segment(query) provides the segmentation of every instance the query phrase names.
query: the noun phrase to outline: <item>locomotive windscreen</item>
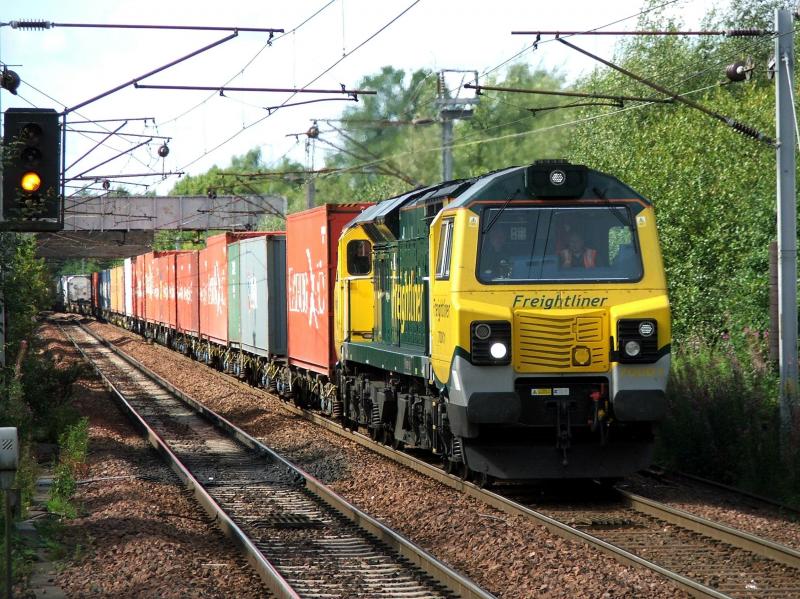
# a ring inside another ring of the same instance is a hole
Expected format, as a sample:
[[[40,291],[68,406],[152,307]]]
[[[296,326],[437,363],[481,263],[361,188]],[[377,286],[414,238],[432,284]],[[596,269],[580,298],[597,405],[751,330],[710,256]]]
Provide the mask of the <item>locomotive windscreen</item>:
[[[482,212],[477,273],[480,281],[491,284],[528,283],[554,281],[607,281],[630,282],[639,280],[643,273],[641,257],[629,209],[623,206],[569,207],[526,207],[487,208]]]

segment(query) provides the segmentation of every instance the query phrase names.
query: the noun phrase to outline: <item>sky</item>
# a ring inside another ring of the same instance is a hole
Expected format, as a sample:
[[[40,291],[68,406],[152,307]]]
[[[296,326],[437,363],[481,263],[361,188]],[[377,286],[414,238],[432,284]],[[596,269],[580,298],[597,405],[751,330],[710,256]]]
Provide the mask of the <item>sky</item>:
[[[504,72],[502,65],[514,57],[531,65],[560,70],[570,81],[597,65],[557,43],[545,42],[532,51],[533,36],[510,35],[515,30],[586,30],[610,25],[610,29],[633,30],[643,5],[641,0],[550,0],[463,0],[457,3],[440,0],[228,0],[221,2],[174,0],[123,2],[112,0],[6,0],[0,8],[0,23],[37,18],[59,24],[129,24],[246,27],[284,29],[267,46],[267,33],[240,32],[232,39],[139,82],[146,85],[219,86],[337,89],[357,89],[360,79],[388,65],[410,72],[420,68],[477,71],[480,77]],[[342,96],[280,93],[184,91],[127,87],[69,113],[66,153],[67,177],[100,175],[128,186],[129,191],[167,193],[178,179],[162,173],[202,174],[212,166],[227,166],[231,158],[259,146],[264,160],[272,164],[286,156],[310,166],[303,135],[314,119],[336,119],[352,101],[329,101],[265,111],[283,103]],[[33,106],[64,111],[228,36],[229,32],[57,27],[33,31],[4,26],[0,28],[0,60],[23,78],[17,96],[0,90],[0,108]],[[714,0],[665,0],[667,14],[679,17],[687,28],[696,28]],[[616,37],[585,36],[572,41],[591,51],[612,59]],[[168,137],[169,156],[161,158],[157,152],[164,140],[157,138],[130,152],[132,147],[147,141],[150,135]],[[106,135],[92,132],[115,130],[127,120],[120,132],[134,134],[128,137],[112,136],[87,155]],[[313,155],[316,168],[325,160],[320,147]],[[67,194],[77,192],[76,181],[68,182]],[[141,173],[156,173],[145,177],[121,177]]]

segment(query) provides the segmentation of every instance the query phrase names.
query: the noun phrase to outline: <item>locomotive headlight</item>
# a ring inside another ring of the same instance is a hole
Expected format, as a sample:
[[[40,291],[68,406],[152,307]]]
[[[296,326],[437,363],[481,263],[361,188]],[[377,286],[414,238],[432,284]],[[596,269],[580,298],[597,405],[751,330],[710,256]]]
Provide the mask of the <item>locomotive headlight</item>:
[[[632,358],[638,356],[641,352],[641,345],[639,341],[634,340],[630,340],[625,343],[624,348],[625,353],[627,356]]]
[[[643,337],[649,337],[655,332],[655,328],[654,324],[650,321],[643,321],[638,325],[638,330],[639,334]]]
[[[504,365],[510,363],[511,345],[512,340],[511,329],[511,323],[507,321],[491,320],[493,321],[473,321],[470,326],[470,360],[472,364],[481,365]]]
[[[507,349],[506,345],[500,342],[496,342],[491,345],[490,349],[490,353],[493,358],[497,360],[503,359],[507,354]]]

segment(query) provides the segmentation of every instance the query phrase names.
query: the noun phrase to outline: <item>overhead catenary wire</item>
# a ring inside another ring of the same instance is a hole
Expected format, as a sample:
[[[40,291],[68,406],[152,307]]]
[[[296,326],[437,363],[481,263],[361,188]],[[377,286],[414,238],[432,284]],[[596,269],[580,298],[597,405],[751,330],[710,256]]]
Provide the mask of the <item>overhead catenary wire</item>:
[[[414,0],[413,2],[379,29],[364,40],[351,50],[341,57],[315,77],[300,88],[307,88],[332,70],[344,60],[360,49],[366,44],[388,28],[420,2],[422,0]],[[211,149],[204,152],[199,156],[182,166],[179,170],[184,170],[231,141],[247,130],[259,124],[274,114],[274,110],[243,127],[221,142],[216,145]],[[295,95],[294,93],[287,98],[283,104],[288,103]]]
[[[676,3],[683,0],[669,0],[658,5],[650,7],[633,14],[596,27],[586,31],[594,31],[615,25]],[[555,41],[556,40],[544,40],[526,48],[493,67],[484,69],[479,75],[479,79],[501,68],[510,62],[518,58],[527,52],[536,49],[538,44],[542,44]],[[534,114],[531,113],[520,119],[515,120],[512,123],[500,124],[484,129],[483,131],[499,128],[534,118]],[[436,73],[430,73],[427,77],[423,78],[417,85],[418,90],[422,90],[422,84]],[[502,102],[507,105],[511,105],[522,111],[529,110],[525,107],[515,106],[508,102]],[[437,100],[434,99],[429,102],[421,105],[422,108],[433,103]],[[402,114],[408,118],[410,114],[410,110]],[[475,131],[470,137],[480,133]],[[449,90],[451,94],[457,90]],[[494,100],[501,103],[499,99]]]
[[[86,116],[77,111],[73,112],[85,120],[81,121],[74,121],[73,123],[96,123],[108,133],[112,130],[99,124],[101,123],[118,121],[120,119],[106,119],[98,121],[89,120]],[[66,105],[33,85],[26,79],[21,80],[29,87],[46,98],[66,109]],[[122,150],[105,141],[101,145],[116,152],[121,152]],[[32,106],[36,107],[36,104],[25,98],[18,95],[19,97]],[[148,165],[137,157],[134,158],[144,167],[148,169]],[[146,121],[149,117],[125,119],[123,120],[142,120]],[[83,137],[93,142],[95,141],[86,134],[78,133]]]
[[[591,33],[634,18],[640,17],[651,12],[661,9],[682,0],[670,0],[661,4],[646,9],[634,14],[594,28],[586,30],[579,33]],[[483,77],[501,68],[516,58],[529,51],[535,50],[538,46],[557,41],[554,37],[553,39],[538,40],[531,46],[525,48],[499,64],[490,68],[484,69],[478,77]],[[717,66],[707,66],[702,72],[686,78],[681,81],[682,83],[710,70],[718,68]],[[755,43],[749,44],[746,48],[751,48],[766,40],[762,37],[761,39],[757,39]],[[729,59],[721,61],[721,64],[726,64]],[[507,105],[513,105],[508,102],[501,102]],[[527,110],[527,108],[517,107],[521,110]],[[530,114],[528,118],[533,117]]]
[[[645,85],[707,115],[722,122],[733,129],[747,136],[763,142],[771,146],[775,147],[775,140],[752,127],[707,108],[692,100],[684,98],[668,89],[660,85],[650,81],[628,70],[578,47],[563,39],[559,38],[560,42],[569,47]]]
[[[467,84],[464,87],[468,89],[474,89],[480,94],[483,90],[518,93],[573,97],[590,98],[623,101],[634,101],[656,103],[673,103],[673,98],[660,98],[605,94],[563,91],[534,89],[512,88],[497,86],[490,86]]]
[[[453,148],[467,147],[524,137],[531,135],[590,122],[604,118],[609,118],[633,110],[637,110],[654,105],[647,103],[642,103],[625,107],[605,113],[589,116],[525,131],[506,134],[490,138],[454,143]],[[412,152],[401,152],[375,161],[371,161],[350,167],[343,170],[356,169],[377,164],[385,160],[393,159],[420,153],[437,152],[441,150],[441,144],[426,148],[416,149]],[[718,86],[714,84],[678,94],[684,96],[699,93]]]
[[[678,30],[654,30],[624,31],[593,30],[587,31],[559,31],[551,30],[529,31],[512,31],[511,35],[553,35],[557,38],[568,36],[593,35],[634,36],[719,36],[721,35],[729,37],[754,37],[770,35],[774,32],[766,30],[753,28],[749,29],[707,30],[682,31]]]
[[[501,99],[494,95],[491,100],[495,102],[531,112],[526,118],[516,120],[509,123],[503,123],[477,131],[465,137],[468,139],[486,131],[499,128],[520,122],[533,117],[536,109],[522,107]],[[732,58],[727,57],[709,66],[705,60],[706,67],[701,70],[681,79],[676,83],[670,84],[673,88],[677,85],[684,83],[711,71],[719,69],[719,65],[728,64]],[[743,52],[749,51],[762,44],[771,42],[778,35],[776,34],[768,39],[762,37],[752,41],[738,51]],[[660,77],[655,80],[659,81],[665,81],[680,70],[683,67],[678,67],[667,73],[659,73]],[[558,41],[555,39],[539,41],[539,44]],[[641,11],[640,15],[646,14],[649,11]],[[672,2],[669,2],[654,9],[660,8]],[[564,107],[572,107],[572,104],[565,104]],[[712,85],[705,89],[716,87],[718,85]]]
[[[292,29],[277,36],[271,41],[274,43],[282,39],[288,35],[293,35],[300,29],[316,17],[333,4],[337,0],[330,0]],[[206,98],[180,114],[167,120],[162,122],[162,126],[176,121],[189,114],[218,95],[213,93]],[[251,59],[232,76],[223,85],[227,85],[243,73],[258,57],[264,50],[271,45],[268,41],[264,46],[255,53]]]

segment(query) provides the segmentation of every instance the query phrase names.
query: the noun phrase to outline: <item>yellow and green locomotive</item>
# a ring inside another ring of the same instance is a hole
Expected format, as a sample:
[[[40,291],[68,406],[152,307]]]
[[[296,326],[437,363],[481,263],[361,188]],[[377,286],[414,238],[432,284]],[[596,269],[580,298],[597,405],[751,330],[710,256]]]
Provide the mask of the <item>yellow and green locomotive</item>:
[[[441,456],[448,468],[480,479],[618,478],[650,464],[655,426],[665,413],[670,353],[670,313],[652,203],[611,175],[562,161],[539,161],[529,166],[509,168],[477,177],[423,188],[381,202],[365,210],[343,230],[339,244],[335,301],[335,339],[338,356],[336,384],[345,424],[367,427],[372,436],[390,444],[427,449]]]

